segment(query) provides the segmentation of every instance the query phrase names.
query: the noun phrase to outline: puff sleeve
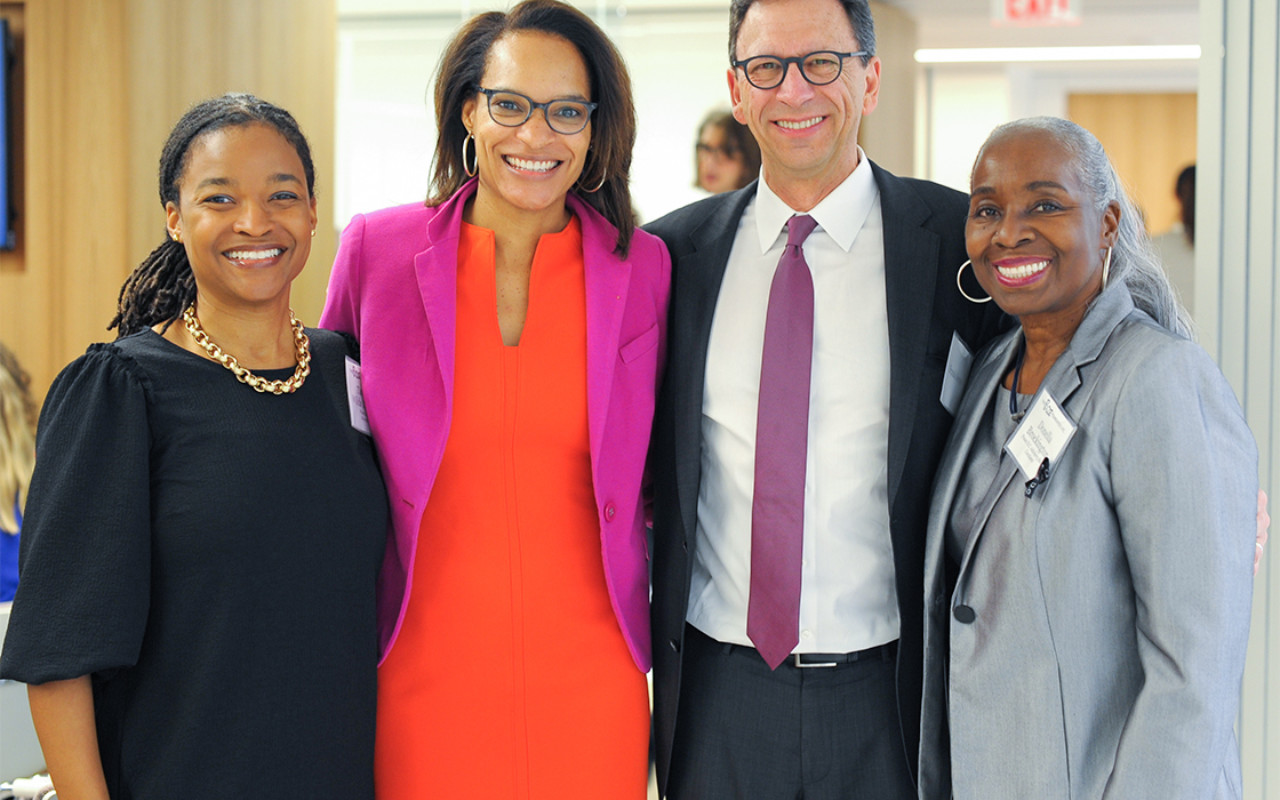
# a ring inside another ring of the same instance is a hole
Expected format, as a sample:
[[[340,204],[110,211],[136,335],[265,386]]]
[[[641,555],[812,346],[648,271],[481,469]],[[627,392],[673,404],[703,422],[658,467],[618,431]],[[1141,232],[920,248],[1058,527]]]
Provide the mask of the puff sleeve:
[[[37,456],[24,523],[20,559],[20,580],[0,662],[0,677],[38,684],[131,666],[136,662],[149,612],[151,532],[149,434],[145,377],[132,360],[112,345],[96,345],[60,373],[47,396],[38,428]]]

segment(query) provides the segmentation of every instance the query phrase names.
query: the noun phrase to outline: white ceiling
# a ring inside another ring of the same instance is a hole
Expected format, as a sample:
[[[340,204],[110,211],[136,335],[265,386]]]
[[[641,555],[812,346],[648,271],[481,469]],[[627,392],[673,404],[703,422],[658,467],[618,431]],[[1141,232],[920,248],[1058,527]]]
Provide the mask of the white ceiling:
[[[1181,10],[1195,12],[1198,8],[1198,0],[1076,0],[1084,14],[1096,12],[1155,12]],[[993,0],[880,0],[886,4],[897,7],[918,15],[924,15],[955,12],[983,16],[989,15]]]
[[[1198,36],[1198,0],[1073,0],[1080,9],[1081,22],[1076,25],[1032,28],[995,26],[992,22],[992,4],[1002,0],[880,0],[905,11],[917,20],[918,47],[975,47],[1142,44],[1195,44]],[[345,18],[442,16],[463,19],[482,10],[507,7],[515,0],[337,0],[338,13]],[[726,0],[569,0],[596,16],[665,13],[686,11],[700,15],[725,13]]]
[[[983,47],[1097,45],[1196,44],[1198,35],[1198,0],[1074,0],[1080,15],[1080,24],[1045,27],[1000,26],[993,23],[992,0],[883,0],[886,4],[902,9],[915,18],[918,26],[919,47]]]

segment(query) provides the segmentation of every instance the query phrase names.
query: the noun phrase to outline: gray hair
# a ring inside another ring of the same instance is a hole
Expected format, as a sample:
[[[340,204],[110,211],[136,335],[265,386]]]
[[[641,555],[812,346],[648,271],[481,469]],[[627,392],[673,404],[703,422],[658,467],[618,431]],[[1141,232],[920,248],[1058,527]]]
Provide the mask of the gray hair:
[[[1044,116],[1021,119],[1000,125],[994,129],[983,146],[983,150],[998,138],[1026,131],[1041,131],[1050,135],[1063,146],[1073,159],[1082,182],[1093,198],[1095,210],[1100,214],[1113,202],[1120,208],[1120,218],[1110,264],[1109,282],[1122,281],[1128,287],[1136,307],[1150,315],[1159,325],[1185,338],[1194,339],[1194,324],[1181,304],[1151,243],[1136,207],[1125,190],[1120,178],[1101,144],[1093,134],[1077,124],[1064,119]]]
[[[864,67],[871,59],[876,53],[876,35],[873,17],[868,0],[837,0],[847,17],[859,49],[868,53],[860,58]],[[729,54],[730,63],[738,58],[736,47],[744,17],[756,0],[731,0],[730,7]]]

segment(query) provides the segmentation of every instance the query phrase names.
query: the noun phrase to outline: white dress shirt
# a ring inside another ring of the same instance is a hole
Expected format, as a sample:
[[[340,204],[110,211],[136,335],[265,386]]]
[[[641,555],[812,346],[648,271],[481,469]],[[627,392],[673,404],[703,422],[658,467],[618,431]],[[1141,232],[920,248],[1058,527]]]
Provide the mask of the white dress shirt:
[[[809,213],[818,223],[802,247],[815,284],[815,324],[806,469],[801,603],[797,652],[850,652],[894,641],[899,629],[887,496],[887,455],[890,391],[883,224],[878,189],[869,163],[860,149],[858,167]],[[688,622],[716,640],[750,646],[746,631],[750,574],[751,522],[757,411],[765,321],[772,278],[786,241],[785,224],[794,213],[761,180],[740,222],[716,304],[708,349],[701,427],[702,463]]]

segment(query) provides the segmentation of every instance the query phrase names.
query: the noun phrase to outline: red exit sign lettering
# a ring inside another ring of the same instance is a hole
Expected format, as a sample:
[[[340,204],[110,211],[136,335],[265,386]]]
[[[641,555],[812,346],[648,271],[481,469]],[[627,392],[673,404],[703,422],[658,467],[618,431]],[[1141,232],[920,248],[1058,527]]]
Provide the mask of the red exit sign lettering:
[[[994,23],[999,24],[1024,25],[1049,25],[1076,24],[1080,22],[1079,9],[1080,0],[993,0]]]

